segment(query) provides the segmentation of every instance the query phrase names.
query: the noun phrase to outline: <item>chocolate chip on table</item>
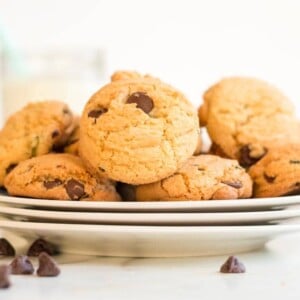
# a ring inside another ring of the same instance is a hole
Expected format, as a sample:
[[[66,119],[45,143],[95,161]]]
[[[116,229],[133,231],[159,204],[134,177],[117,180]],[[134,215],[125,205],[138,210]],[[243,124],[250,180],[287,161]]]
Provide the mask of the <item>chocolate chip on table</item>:
[[[234,256],[230,256],[222,266],[221,265],[220,272],[223,273],[245,273],[246,269],[243,263],[239,261],[237,257]]]
[[[142,110],[146,113],[148,113],[153,109],[154,105],[152,98],[149,97],[146,93],[140,92],[135,92],[128,97],[126,103],[130,104],[131,103],[136,103],[137,107],[138,108]]]
[[[245,145],[240,148],[240,154],[239,161],[241,165],[242,166],[246,168],[247,168],[251,166],[257,162],[265,155],[267,151],[265,149],[265,153],[262,155],[258,157],[251,157],[250,154],[250,150],[249,145]]]
[[[107,109],[103,108],[99,108],[101,109],[96,109],[91,111],[88,113],[88,117],[92,118],[97,119],[103,114],[107,112]]]
[[[58,248],[53,244],[41,238],[35,240],[30,247],[27,252],[27,255],[30,256],[39,256],[40,253],[45,252],[49,254],[50,255],[55,255],[59,253]]]
[[[10,269],[9,266],[5,265],[0,265],[0,289],[4,289],[10,287],[11,284],[9,278],[10,273]]]
[[[243,186],[242,182],[238,181],[233,182],[229,181],[221,181],[222,183],[232,187],[238,189],[242,188]]]
[[[34,268],[31,262],[28,257],[24,255],[19,255],[21,256],[17,256],[11,263],[10,266],[10,270],[11,274],[18,275],[29,275],[34,273]]]
[[[43,252],[39,255],[38,260],[39,258],[39,266],[37,270],[37,275],[43,277],[52,277],[57,276],[60,274],[60,270],[55,260],[51,257],[45,252]]]
[[[0,255],[5,256],[15,256],[15,250],[13,246],[9,243],[9,241],[4,238],[0,238]]]
[[[116,188],[117,192],[121,195],[123,201],[135,201],[136,199],[135,189],[134,186],[127,184],[119,182],[118,184],[117,182]]]
[[[66,191],[69,196],[72,200],[78,200],[84,196],[85,194],[84,185],[78,181],[74,179],[69,179],[71,180],[68,180],[65,186]]]
[[[43,184],[46,189],[51,189],[60,185],[63,183],[60,179],[53,179],[55,180],[45,181],[44,180]]]

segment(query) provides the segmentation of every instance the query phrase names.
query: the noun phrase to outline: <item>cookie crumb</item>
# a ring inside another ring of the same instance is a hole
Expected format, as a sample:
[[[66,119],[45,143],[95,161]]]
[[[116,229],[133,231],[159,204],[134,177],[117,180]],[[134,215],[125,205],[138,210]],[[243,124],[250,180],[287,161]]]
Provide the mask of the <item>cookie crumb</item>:
[[[246,271],[246,269],[243,263],[239,261],[237,257],[233,256],[230,256],[222,266],[221,265],[220,272],[223,273],[245,273]]]

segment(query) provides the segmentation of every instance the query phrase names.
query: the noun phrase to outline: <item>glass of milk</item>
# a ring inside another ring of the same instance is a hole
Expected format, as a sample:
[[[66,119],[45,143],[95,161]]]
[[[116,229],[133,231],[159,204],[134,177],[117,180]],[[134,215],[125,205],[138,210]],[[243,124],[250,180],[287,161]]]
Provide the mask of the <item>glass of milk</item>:
[[[103,84],[105,73],[105,54],[103,50],[99,49],[80,49],[75,47],[72,49],[25,50],[14,56],[3,53],[2,56],[3,61],[2,66],[2,121],[5,121],[10,115],[30,102],[46,100],[60,100],[66,102],[75,112],[80,113],[91,95]]]

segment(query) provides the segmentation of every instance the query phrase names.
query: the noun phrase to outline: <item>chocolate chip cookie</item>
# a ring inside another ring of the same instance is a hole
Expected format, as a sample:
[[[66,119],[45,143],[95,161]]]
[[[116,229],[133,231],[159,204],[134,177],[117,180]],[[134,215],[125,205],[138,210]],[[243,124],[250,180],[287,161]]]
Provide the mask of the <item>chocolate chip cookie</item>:
[[[199,136],[197,131],[199,130],[197,113],[189,101],[177,90],[155,78],[148,76],[143,76],[135,73],[131,76],[129,71],[125,75],[121,72],[118,76],[113,74],[113,81],[95,93],[86,105],[80,123],[80,133],[79,152],[86,165],[95,174],[104,175],[114,180],[132,184],[142,184],[157,181],[172,174],[193,154],[197,146]]]
[[[247,198],[252,196],[252,180],[245,170],[240,166],[236,160],[225,159],[212,155],[192,156],[183,167],[169,177],[154,183],[132,187],[131,193],[131,197],[138,201],[169,201],[192,200],[209,200],[230,199]]]
[[[300,194],[300,145],[286,145],[279,148],[270,150],[268,152],[261,160],[249,169],[249,173],[254,182],[254,197],[272,197],[292,195],[296,195]]]
[[[73,130],[74,126],[74,118],[72,113],[65,103],[57,101],[43,101],[45,102],[30,103],[21,110],[12,115],[6,122],[3,128],[0,132],[0,186],[3,186],[3,182],[6,175],[20,162],[29,158],[49,153],[53,148],[60,147],[64,144]]]
[[[118,201],[120,198],[113,184],[107,179],[93,178],[86,170],[80,158],[70,154],[47,154],[42,156],[32,158],[22,162],[17,166],[6,176],[4,184],[9,194],[13,196],[21,196],[46,199],[67,200],[71,200],[110,201]]]
[[[294,114],[294,108],[292,104],[279,90],[263,81],[251,78],[234,77],[222,80],[210,88],[204,95],[204,102],[199,110],[199,114],[201,125],[206,127],[216,149],[225,156],[236,159],[245,167],[249,167],[263,157],[269,149],[275,148],[281,143],[296,142],[299,138],[300,131],[298,122]]]

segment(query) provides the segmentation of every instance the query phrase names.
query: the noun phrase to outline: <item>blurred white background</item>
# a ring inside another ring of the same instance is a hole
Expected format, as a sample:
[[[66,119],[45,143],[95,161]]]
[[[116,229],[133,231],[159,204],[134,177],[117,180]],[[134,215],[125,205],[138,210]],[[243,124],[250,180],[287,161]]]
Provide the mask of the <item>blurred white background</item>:
[[[300,113],[300,0],[253,0],[249,1],[229,0],[225,1],[219,0],[153,0],[149,1],[135,0],[74,0],[0,0],[0,25],[15,47],[45,48],[50,47],[71,47],[75,49],[98,47],[105,50],[106,67],[102,81],[108,81],[110,73],[117,69],[133,69],[145,73],[150,73],[172,84],[183,91],[197,107],[200,103],[202,94],[208,86],[223,77],[231,75],[241,75],[254,76],[266,80],[282,89],[294,101]]]

